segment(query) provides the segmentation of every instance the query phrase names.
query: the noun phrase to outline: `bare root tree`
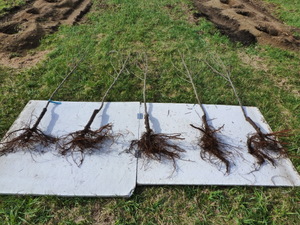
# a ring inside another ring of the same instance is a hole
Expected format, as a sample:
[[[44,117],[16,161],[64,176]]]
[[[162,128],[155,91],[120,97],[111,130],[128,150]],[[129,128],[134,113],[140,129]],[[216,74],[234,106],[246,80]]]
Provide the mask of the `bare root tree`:
[[[273,153],[275,153],[281,157],[287,157],[287,150],[283,147],[283,143],[278,140],[278,137],[288,136],[288,131],[286,130],[270,133],[263,133],[259,126],[248,116],[236,89],[232,81],[231,77],[231,73],[224,64],[222,60],[214,57],[213,59],[215,64],[217,64],[221,69],[221,71],[213,67],[210,63],[206,62],[209,68],[216,74],[223,78],[229,83],[233,90],[235,96],[243,113],[245,120],[254,128],[256,132],[248,137],[247,142],[248,152],[256,158],[259,166],[261,166],[266,160],[272,163],[273,166],[275,166],[275,158]]]
[[[29,126],[21,129],[18,129],[8,133],[4,138],[4,141],[0,143],[0,156],[4,155],[8,153],[15,152],[19,150],[30,151],[42,152],[41,149],[46,147],[54,143],[58,140],[57,138],[46,134],[38,128],[41,121],[45,115],[48,107],[51,102],[53,102],[52,99],[66,81],[74,72],[80,63],[84,58],[83,56],[73,67],[68,74],[67,74],[59,85],[51,95],[49,99],[36,121],[33,126]]]
[[[194,81],[193,77],[185,61],[184,56],[181,52],[180,54],[181,60],[184,68],[186,72],[185,75],[187,79],[183,79],[192,85],[196,100],[201,109],[203,113],[202,120],[202,127],[198,127],[192,124],[190,126],[200,131],[201,135],[198,144],[201,149],[200,154],[201,158],[210,162],[210,163],[217,164],[220,162],[225,164],[226,168],[226,173],[230,173],[230,161],[228,160],[228,156],[230,152],[226,150],[226,145],[219,140],[216,134],[220,131],[221,128],[215,129],[208,124],[208,117],[205,109],[203,105],[200,100]]]
[[[102,145],[105,141],[110,140],[114,140],[114,136],[112,133],[112,124],[107,124],[103,126],[96,130],[92,130],[91,126],[94,120],[97,115],[102,109],[104,105],[104,102],[109,92],[115,84],[118,79],[123,72],[126,66],[129,56],[122,63],[122,65],[118,72],[112,63],[112,66],[114,69],[116,75],[114,77],[112,82],[109,87],[106,91],[102,98],[100,107],[94,110],[89,120],[85,126],[83,130],[76,131],[66,135],[61,138],[61,142],[59,146],[60,150],[59,151],[61,155],[68,156],[72,156],[75,163],[79,166],[83,163],[84,157],[86,153],[92,154],[93,152],[102,151]],[[80,159],[78,163],[73,156],[78,153],[80,154]]]
[[[174,140],[182,140],[185,138],[180,138],[181,134],[172,134],[156,133],[151,129],[150,124],[146,101],[146,83],[148,71],[148,64],[147,57],[148,56],[144,55],[144,63],[139,65],[143,73],[143,91],[144,115],[145,131],[139,140],[132,140],[129,150],[132,151],[135,149],[138,149],[138,152],[148,158],[159,161],[164,160],[162,159],[172,160],[174,168],[176,168],[176,159],[180,159],[180,153],[185,152],[185,150],[170,141]]]

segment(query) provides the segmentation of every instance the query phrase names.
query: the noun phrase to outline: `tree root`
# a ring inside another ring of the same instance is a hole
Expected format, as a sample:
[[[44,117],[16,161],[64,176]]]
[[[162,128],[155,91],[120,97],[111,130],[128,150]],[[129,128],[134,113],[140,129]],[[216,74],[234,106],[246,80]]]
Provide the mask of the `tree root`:
[[[254,134],[248,138],[247,143],[248,148],[248,152],[256,158],[259,165],[260,167],[267,160],[272,163],[273,166],[275,166],[275,161],[274,161],[276,157],[270,154],[275,153],[279,157],[287,157],[287,152],[286,150],[282,145],[286,144],[281,142],[275,138],[280,137],[287,136],[287,130],[277,132],[264,134],[261,131]]]
[[[200,146],[201,150],[200,155],[203,160],[206,160],[213,164],[217,164],[216,159],[221,162],[225,164],[226,168],[226,173],[230,173],[230,163],[228,159],[227,160],[227,155],[231,153],[226,151],[225,150],[225,144],[224,144],[218,140],[218,139],[215,135],[215,133],[219,131],[222,128],[220,128],[216,130],[212,129],[212,127],[208,125],[205,114],[202,118],[203,123],[203,127],[197,127],[192,124],[189,125],[203,133],[202,134],[198,144]]]
[[[4,138],[4,142],[0,143],[0,156],[2,156],[9,153],[13,153],[18,151],[19,150],[23,150],[34,151],[42,153],[44,152],[40,150],[40,146],[45,147],[46,147],[56,142],[57,138],[44,134],[40,129],[36,128],[22,128],[24,129],[19,129],[11,132],[7,134]]]
[[[62,144],[58,147],[60,147],[59,153],[65,156],[69,156],[69,155],[73,157],[75,153],[79,153],[81,156],[80,162],[76,162],[74,158],[73,159],[75,163],[79,166],[83,163],[85,154],[91,154],[98,151],[101,151],[102,146],[101,146],[105,141],[114,139],[114,137],[111,131],[112,131],[112,124],[107,124],[96,130],[86,129],[85,129],[71,133],[63,137],[62,138]]]
[[[171,140],[182,140],[185,138],[180,138],[181,134],[169,134],[171,135],[160,133],[158,134],[154,133],[152,129],[150,129],[143,133],[143,134],[140,140],[133,140],[130,145],[129,150],[130,151],[137,148],[138,149],[140,154],[144,155],[147,158],[153,159],[159,161],[160,161],[164,158],[170,160],[174,161],[173,162],[174,167],[176,167],[175,160],[176,159],[180,159],[180,154],[181,152],[185,152],[185,150],[181,148],[177,145],[169,142]]]

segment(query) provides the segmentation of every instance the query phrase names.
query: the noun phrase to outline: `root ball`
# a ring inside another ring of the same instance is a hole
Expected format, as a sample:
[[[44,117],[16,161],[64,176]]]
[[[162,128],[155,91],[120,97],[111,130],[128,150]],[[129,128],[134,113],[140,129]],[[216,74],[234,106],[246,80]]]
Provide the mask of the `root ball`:
[[[213,164],[218,164],[218,162],[221,162],[225,164],[226,168],[226,172],[229,173],[230,171],[230,163],[227,157],[230,153],[231,152],[226,151],[225,146],[226,145],[219,141],[215,134],[221,129],[214,130],[211,126],[210,127],[207,123],[205,115],[202,119],[204,124],[203,127],[197,127],[191,124],[190,125],[194,128],[200,131],[202,134],[198,144],[201,149],[200,155],[202,159],[208,161]]]
[[[253,134],[253,135],[248,138],[247,143],[248,148],[248,152],[256,158],[259,165],[261,165],[267,161],[271,162],[273,166],[275,166],[275,162],[276,156],[274,155],[277,155],[277,157],[285,157],[287,156],[287,152],[285,148],[283,147],[281,142],[277,140],[277,137],[282,136],[287,136],[287,131],[282,131],[278,132],[265,134],[261,132]]]
[[[19,129],[11,132],[7,134],[4,138],[4,142],[0,143],[0,156],[10,153],[17,152],[18,150],[29,151],[33,151],[43,153],[43,151],[41,151],[41,147],[46,147],[50,145],[50,144],[54,144],[57,140],[57,138],[44,134],[40,129],[36,128],[22,128],[24,129]]]
[[[134,149],[138,149],[140,154],[144,155],[147,158],[156,160],[160,161],[165,158],[165,159],[172,160],[175,167],[175,159],[180,159],[180,154],[181,152],[185,152],[185,150],[181,148],[177,145],[169,141],[174,140],[182,140],[185,138],[180,138],[181,134],[166,134],[160,133],[158,134],[154,133],[152,129],[147,130],[149,131],[144,132],[140,140],[133,140],[131,143],[129,150],[131,151]]]
[[[82,157],[79,163],[77,163],[79,167],[83,163],[84,155],[87,154],[92,154],[92,153],[97,151],[101,151],[101,145],[107,140],[113,140],[114,138],[113,134],[112,133],[112,124],[107,124],[103,126],[96,130],[86,129],[74,132],[62,137],[62,142],[60,145],[60,151],[59,149],[60,154],[66,156],[71,155],[72,157],[74,153],[80,153]]]

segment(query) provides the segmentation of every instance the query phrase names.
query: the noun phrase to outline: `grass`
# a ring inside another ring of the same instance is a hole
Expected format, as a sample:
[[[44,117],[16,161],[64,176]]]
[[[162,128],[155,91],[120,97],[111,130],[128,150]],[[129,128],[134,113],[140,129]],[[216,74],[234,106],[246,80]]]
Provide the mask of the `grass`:
[[[107,101],[142,101],[141,82],[136,76],[142,76],[136,65],[139,53],[147,52],[149,60],[149,68],[147,102],[171,102],[196,103],[191,87],[179,78],[184,75],[173,66],[182,67],[178,50],[184,54],[188,65],[192,70],[203,102],[207,104],[237,104],[230,87],[220,78],[213,75],[201,60],[212,54],[220,56],[226,64],[232,68],[233,79],[245,105],[255,106],[259,108],[274,131],[284,129],[292,129],[296,135],[285,138],[290,144],[289,150],[291,154],[300,154],[299,117],[300,104],[299,97],[299,53],[286,51],[267,46],[257,46],[243,47],[232,43],[202,17],[196,24],[193,18],[194,10],[190,0],[109,0],[105,1],[95,1],[91,11],[86,17],[84,23],[76,26],[61,26],[58,32],[44,38],[38,50],[51,50],[46,60],[27,70],[16,70],[0,67],[0,136],[2,137],[30,99],[47,99],[72,65],[73,61],[85,55],[85,61],[53,100],[88,101],[99,101],[109,84],[110,77],[114,72],[110,62],[118,66],[121,59],[131,54],[128,70],[109,94]],[[38,197],[28,196],[0,196],[0,221],[5,224],[134,224],[298,224],[300,217],[300,188],[225,187],[205,186],[196,187],[192,186],[138,187],[130,199],[82,198],[70,198],[42,196]],[[292,12],[286,13],[282,12],[282,19],[288,24],[298,26],[299,14]],[[277,4],[283,10],[294,8],[293,1],[267,0]],[[295,158],[293,162],[299,173],[300,160]],[[120,54],[112,54],[115,50]]]
[[[271,3],[275,6],[275,10],[274,10],[278,17],[282,20],[287,24],[291,26],[299,27],[300,29],[300,22],[296,15],[299,15],[300,11],[300,2],[297,0],[290,0],[288,4],[284,3],[280,0],[267,0],[267,2]]]
[[[290,0],[288,4],[284,3],[280,0],[265,0],[270,3],[271,3],[273,7],[271,7],[273,12],[277,17],[283,21],[288,25],[298,28],[294,31],[293,31],[295,38],[296,36],[299,40],[300,38],[300,22],[297,16],[294,15],[300,15],[300,2],[297,0]]]
[[[0,0],[0,17],[4,15],[11,9],[17,6],[21,6],[25,4],[26,2],[26,0]]]

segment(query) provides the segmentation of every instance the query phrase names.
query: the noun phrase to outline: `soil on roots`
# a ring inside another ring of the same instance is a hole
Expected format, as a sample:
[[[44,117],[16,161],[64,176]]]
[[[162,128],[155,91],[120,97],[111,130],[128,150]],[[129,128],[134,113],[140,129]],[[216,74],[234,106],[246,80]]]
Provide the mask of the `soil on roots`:
[[[6,57],[6,60],[1,59],[0,63],[5,63],[5,66],[10,66],[10,60],[13,56],[15,62],[16,57],[20,59],[20,64],[22,64],[22,59],[29,61],[26,51],[35,48],[40,45],[40,40],[47,34],[55,32],[61,24],[68,24],[72,25],[79,21],[82,17],[89,9],[91,5],[91,0],[35,0],[23,7],[18,11],[14,11],[10,14],[0,19],[0,38],[1,42],[0,49],[0,54],[1,58]]]
[[[230,163],[227,157],[230,153],[231,152],[226,151],[226,146],[224,143],[220,142],[216,135],[216,133],[222,128],[220,128],[216,130],[214,129],[210,126],[208,124],[205,116],[203,116],[202,119],[203,123],[203,127],[197,127],[191,124],[190,125],[194,128],[200,131],[202,135],[198,143],[199,147],[201,148],[200,155],[202,159],[207,161],[213,164],[219,164],[219,162],[224,163],[226,167],[226,173],[230,173]]]
[[[91,154],[97,152],[101,152],[104,143],[108,140],[114,140],[114,136],[112,133],[112,124],[107,124],[96,130],[86,129],[74,132],[67,135],[61,138],[62,142],[59,147],[60,147],[59,154],[66,156],[70,156],[74,158],[73,156],[78,153],[82,156],[78,162],[74,160],[79,167],[83,162],[85,154]]]
[[[300,40],[293,35],[292,31],[296,29],[288,26],[284,24],[271,15],[264,6],[265,4],[259,0],[194,0],[194,3],[198,11],[209,20],[214,23],[219,30],[233,41],[242,43],[245,45],[249,45],[258,42],[264,44],[270,45],[284,49],[288,49],[296,51],[300,51]]]
[[[281,132],[277,132],[265,134],[261,132],[260,133],[256,133],[249,137],[247,141],[248,151],[250,154],[254,156],[257,160],[258,165],[260,166],[266,162],[266,160],[272,163],[273,166],[276,166],[275,161],[276,158],[281,157],[287,157],[287,153],[286,149],[281,145],[285,144],[277,140],[277,137],[282,136],[287,136],[287,131],[279,131]]]
[[[9,133],[4,137],[4,142],[0,142],[0,156],[19,151],[32,151],[42,153],[44,153],[43,149],[51,144],[54,144],[57,140],[57,138],[44,134],[42,131],[36,128],[35,129],[29,128],[24,128],[22,129],[16,130]]]
[[[139,154],[143,155],[147,158],[155,160],[160,161],[164,159],[171,160],[173,161],[174,169],[176,166],[175,160],[180,158],[180,153],[185,152],[185,150],[181,148],[177,145],[171,142],[173,140],[182,140],[185,138],[180,138],[181,134],[166,134],[160,133],[156,134],[152,129],[150,129],[143,133],[142,137],[138,140],[133,140],[131,143],[129,150],[132,151],[137,148]]]

